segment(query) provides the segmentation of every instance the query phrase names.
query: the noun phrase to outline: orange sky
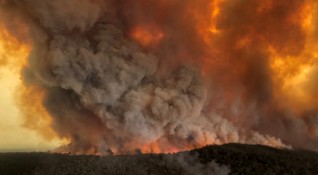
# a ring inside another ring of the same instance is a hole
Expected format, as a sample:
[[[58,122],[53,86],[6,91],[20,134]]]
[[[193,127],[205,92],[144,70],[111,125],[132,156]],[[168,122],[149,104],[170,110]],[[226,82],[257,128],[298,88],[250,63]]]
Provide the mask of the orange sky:
[[[23,122],[23,117],[16,103],[16,98],[15,93],[18,87],[21,86],[20,71],[22,63],[21,59],[26,59],[28,55],[29,49],[23,44],[17,46],[17,41],[13,38],[2,28],[0,31],[0,152],[7,151],[25,150],[32,151],[42,151],[51,149],[56,147],[61,144],[56,140],[48,141],[44,139],[37,132],[27,129],[22,126]]]
[[[205,0],[206,4],[198,1],[189,1],[189,5],[181,6],[183,2],[154,1],[140,0],[141,9],[136,8],[135,11],[141,12],[129,16],[132,20],[130,35],[132,39],[138,42],[140,46],[150,50],[154,47],[154,52],[162,52],[163,46],[177,45],[176,52],[167,53],[179,59],[175,62],[194,63],[200,67],[202,74],[209,81],[213,81],[224,90],[214,91],[225,97],[211,99],[211,107],[217,101],[225,99],[224,104],[232,104],[237,95],[244,106],[259,104],[255,109],[261,115],[271,116],[278,111],[291,113],[298,118],[305,117],[308,111],[317,110],[318,84],[318,51],[317,4],[316,0],[292,1],[285,0],[281,1],[269,0],[261,2],[251,0],[233,2],[221,0]],[[27,41],[19,41],[8,33],[22,33],[25,38],[15,34],[11,34],[24,39],[30,37],[27,28],[31,26],[21,24],[23,20],[16,21],[17,25],[10,29],[1,25],[1,13],[0,15],[0,150],[22,149],[27,150],[48,150],[62,144],[57,138],[51,126],[54,116],[50,117],[42,103],[43,95],[47,89],[43,88],[43,94],[36,88],[24,86],[20,77],[22,68],[27,65],[27,59],[32,47]],[[153,6],[154,14],[159,14],[149,18],[139,14],[147,13],[148,6]],[[254,116],[254,111],[248,109],[247,115],[243,109],[239,116]],[[170,19],[171,15],[179,15],[177,20]],[[305,133],[311,127],[311,123],[305,127]],[[159,19],[148,23],[148,19]],[[318,132],[309,133],[316,137]],[[57,15],[57,25],[61,16]],[[77,15],[76,10],[69,12]],[[64,136],[70,133],[58,133]],[[242,92],[236,92],[242,87]],[[180,5],[181,11],[176,10]],[[30,66],[29,70],[37,66]],[[246,123],[243,117],[242,124]],[[182,16],[185,12],[190,14]],[[246,6],[246,2],[252,3]],[[232,115],[236,117],[236,114],[228,113]],[[318,128],[314,122],[315,129]],[[23,124],[31,129],[22,126]],[[60,127],[64,127],[63,123]]]

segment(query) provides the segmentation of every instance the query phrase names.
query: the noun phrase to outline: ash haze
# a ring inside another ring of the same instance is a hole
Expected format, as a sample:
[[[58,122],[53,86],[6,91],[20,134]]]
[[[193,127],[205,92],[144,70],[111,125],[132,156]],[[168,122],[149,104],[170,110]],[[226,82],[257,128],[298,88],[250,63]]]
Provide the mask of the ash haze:
[[[270,0],[261,2],[257,0],[118,0],[1,0],[0,5],[1,24],[0,32],[4,37],[0,42],[6,46],[5,55],[22,47],[22,51],[12,59],[1,59],[2,70],[14,68],[21,79],[16,89],[3,94],[14,100],[22,117],[15,124],[22,123],[25,128],[38,134],[47,144],[58,140],[68,140],[69,144],[59,147],[56,151],[64,151],[82,154],[132,153],[136,150],[143,152],[173,152],[200,147],[210,144],[221,144],[230,142],[260,144],[281,147],[298,147],[315,150],[318,146],[318,95],[317,87],[318,57],[317,2],[313,0]],[[9,128],[7,138],[14,133]],[[8,82],[10,77],[5,77],[4,81]]]

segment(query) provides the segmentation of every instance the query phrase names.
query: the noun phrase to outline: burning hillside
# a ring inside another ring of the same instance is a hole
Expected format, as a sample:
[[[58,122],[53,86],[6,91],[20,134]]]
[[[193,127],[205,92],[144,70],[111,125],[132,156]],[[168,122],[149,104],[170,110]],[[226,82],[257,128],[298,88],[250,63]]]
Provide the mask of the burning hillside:
[[[317,16],[317,2],[313,0],[269,0],[260,2],[256,0],[128,0],[1,0],[0,5],[0,46],[4,45],[4,50],[1,50],[0,67],[13,67],[19,70],[23,82],[16,91],[17,101],[25,117],[25,126],[38,132],[48,139],[55,137],[68,140],[70,144],[61,147],[57,151],[84,154],[117,154],[132,153],[137,150],[143,152],[175,152],[204,146],[210,144],[220,144],[232,142],[258,144],[282,147],[293,146],[310,149],[316,149],[318,145],[317,71],[318,49]],[[14,52],[19,48],[23,48],[10,60],[3,56]]]

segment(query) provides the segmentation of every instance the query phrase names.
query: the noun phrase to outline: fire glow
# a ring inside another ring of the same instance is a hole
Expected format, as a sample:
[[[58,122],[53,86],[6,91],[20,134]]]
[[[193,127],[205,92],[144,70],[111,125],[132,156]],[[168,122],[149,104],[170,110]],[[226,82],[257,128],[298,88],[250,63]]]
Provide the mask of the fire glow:
[[[132,153],[137,150],[145,153],[176,152],[204,146],[210,144],[220,144],[234,142],[260,144],[282,147],[295,146],[310,149],[316,149],[318,145],[318,113],[317,102],[318,54],[317,3],[313,0],[270,0],[262,2],[255,0],[240,1],[222,0],[183,1],[131,0],[119,3],[114,0],[70,0],[66,2],[61,0],[44,2],[38,0],[24,1],[0,2],[0,6],[8,8],[8,16],[23,16],[30,31],[31,44],[26,45],[22,42],[4,39],[19,32],[4,33],[6,27],[2,27],[0,46],[7,43],[11,47],[0,51],[8,55],[14,48],[23,48],[18,57],[26,57],[32,52],[27,60],[3,65],[18,67],[23,83],[20,88],[18,102],[21,110],[24,114],[26,127],[42,133],[43,137],[50,139],[57,138],[70,140],[70,144],[61,146],[57,151],[84,154],[119,154]],[[9,60],[0,58],[1,63]]]
[[[141,46],[146,47],[148,47],[150,45],[157,45],[163,37],[164,36],[163,33],[162,33],[158,31],[151,31],[146,29],[148,28],[144,28],[139,26],[133,30],[132,35],[131,37],[138,42]]]

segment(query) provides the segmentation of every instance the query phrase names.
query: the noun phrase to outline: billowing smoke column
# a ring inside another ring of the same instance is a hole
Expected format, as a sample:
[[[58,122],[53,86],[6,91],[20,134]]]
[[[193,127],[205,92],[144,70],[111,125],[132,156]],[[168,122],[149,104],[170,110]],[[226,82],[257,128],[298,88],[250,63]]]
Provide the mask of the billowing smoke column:
[[[298,147],[314,149],[318,146],[318,123],[316,101],[317,92],[315,82],[317,69],[314,65],[317,55],[310,52],[317,38],[314,21],[316,14],[312,12],[316,4],[310,0],[270,0],[262,2],[254,0],[98,0],[13,0],[0,2],[3,10],[20,16],[29,28],[33,48],[27,64],[22,72],[25,85],[35,87],[44,92],[42,103],[52,120],[52,127],[59,136],[71,139],[71,144],[60,149],[76,153],[130,153],[136,150],[144,152],[168,152],[188,149],[205,145],[233,142],[264,144],[276,146],[292,145]],[[290,83],[291,79],[301,74],[301,68],[306,65],[311,65],[307,80]],[[302,96],[292,96],[301,90]],[[297,85],[301,87],[294,91],[290,90]],[[298,97],[306,99],[304,103]]]

